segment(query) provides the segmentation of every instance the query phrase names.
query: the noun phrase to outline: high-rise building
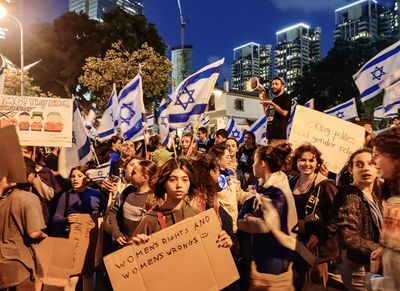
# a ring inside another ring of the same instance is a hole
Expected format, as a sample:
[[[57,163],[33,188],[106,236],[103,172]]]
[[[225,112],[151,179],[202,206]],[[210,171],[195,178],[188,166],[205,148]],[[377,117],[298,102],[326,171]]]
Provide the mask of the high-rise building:
[[[303,23],[300,23],[281,30],[276,33],[276,44],[274,64],[275,64],[275,71],[276,75],[284,78],[286,82],[286,88],[289,93],[292,91],[297,77],[302,75],[304,65],[309,64],[310,61],[316,61],[320,60],[321,54],[321,28],[319,27],[312,29],[307,25]]]
[[[117,6],[119,6],[128,13],[133,15],[136,14],[142,14],[143,6],[143,0],[69,0],[69,11],[78,13],[83,12],[87,14],[89,18],[98,20],[102,19],[103,14],[113,9]]]
[[[171,60],[173,67],[172,73],[172,77],[175,83],[172,87],[173,91],[178,85],[182,81],[192,73],[192,58],[193,50],[192,45],[185,45],[182,51],[182,47],[171,48]]]
[[[378,28],[378,32],[380,36],[389,36],[400,37],[400,0],[396,0],[390,7],[378,6],[379,18]]]
[[[259,76],[260,82],[264,87],[269,88],[271,83],[272,77],[272,45],[268,44],[266,45],[261,45],[260,48],[260,71]]]
[[[231,66],[232,74],[232,88],[238,90],[245,90],[246,86],[246,81],[254,76],[259,77],[260,73],[260,45],[253,42],[251,42],[233,49],[233,62]]]
[[[378,36],[378,24],[379,20],[378,15],[378,8],[377,1],[373,0],[360,0],[355,2],[339,8],[335,10],[335,22],[336,28],[334,32],[335,40],[339,38],[348,39],[353,40],[362,37]]]

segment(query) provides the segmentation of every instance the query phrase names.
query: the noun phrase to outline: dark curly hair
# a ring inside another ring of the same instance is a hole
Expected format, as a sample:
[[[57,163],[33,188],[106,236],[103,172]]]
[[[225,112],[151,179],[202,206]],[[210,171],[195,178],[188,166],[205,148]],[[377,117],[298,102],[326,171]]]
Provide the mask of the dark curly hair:
[[[315,146],[310,143],[305,143],[296,148],[293,154],[291,164],[292,162],[292,170],[297,171],[298,171],[297,164],[298,161],[304,153],[309,152],[314,156],[317,162],[317,166],[315,172],[319,172],[323,164],[323,159],[321,158],[322,154],[321,153]]]

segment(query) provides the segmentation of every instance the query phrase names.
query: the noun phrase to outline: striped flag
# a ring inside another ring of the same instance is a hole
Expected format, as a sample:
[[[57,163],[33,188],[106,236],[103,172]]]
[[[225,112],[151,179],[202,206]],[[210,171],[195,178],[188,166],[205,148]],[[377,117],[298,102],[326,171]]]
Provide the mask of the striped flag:
[[[325,110],[324,113],[334,116],[341,119],[349,121],[358,116],[355,98],[353,98],[332,108]]]
[[[181,82],[175,91],[172,97],[172,102],[168,105],[169,123],[170,131],[180,128],[182,128],[188,123],[198,121],[199,116],[205,111],[207,105],[221,68],[224,61],[224,58],[218,61],[204,67]]]
[[[118,118],[117,114],[118,110],[118,102],[116,88],[114,83],[112,93],[107,104],[107,106],[103,113],[100,123],[99,127],[97,128],[98,138],[101,141],[106,140],[110,138],[116,134],[116,130],[118,125]]]
[[[124,139],[129,140],[138,140],[138,138],[144,139],[144,123],[146,118],[143,100],[142,81],[140,74],[137,74],[120,92],[118,98],[119,105],[118,106],[118,123],[120,127]]]
[[[266,131],[267,121],[268,117],[266,115],[262,115],[257,121],[253,123],[249,129],[255,136],[256,140],[256,143],[260,145],[267,145]]]
[[[244,135],[242,131],[236,124],[235,120],[231,117],[230,117],[227,124],[226,129],[228,133],[228,136],[231,137],[235,138],[238,142],[240,144],[244,142]]]
[[[73,124],[72,133],[72,146],[68,148],[61,148],[59,156],[59,171],[62,177],[68,178],[71,168],[80,165],[84,165],[92,159],[91,144],[90,140],[88,136],[80,113],[77,105],[75,100],[73,104],[73,116],[72,120]]]
[[[379,53],[366,63],[357,73],[352,76],[360,92],[361,96],[361,101],[364,102],[368,100],[376,95],[382,91],[382,88],[380,88],[379,83],[395,72],[400,69],[400,40]]]
[[[200,119],[199,123],[199,127],[204,127],[208,125],[210,120],[210,118],[209,113],[204,113]]]
[[[154,113],[150,113],[146,116],[147,120],[146,126],[147,130],[152,129],[153,129],[154,125]]]
[[[168,112],[167,108],[168,106],[168,101],[164,98],[163,98],[159,107],[158,112],[158,122],[160,138],[160,142],[165,145],[168,145],[169,141],[169,137],[170,131],[169,132]]]
[[[86,172],[86,175],[93,181],[100,181],[108,177],[110,170],[111,163],[109,160],[109,162],[102,164],[95,168],[96,169],[91,169]]]

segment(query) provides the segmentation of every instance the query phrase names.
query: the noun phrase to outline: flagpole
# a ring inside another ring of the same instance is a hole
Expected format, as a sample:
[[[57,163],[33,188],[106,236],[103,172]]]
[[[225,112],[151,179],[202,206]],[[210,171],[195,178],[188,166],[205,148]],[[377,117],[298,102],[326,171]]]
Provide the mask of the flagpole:
[[[189,146],[188,150],[186,154],[186,156],[188,156],[190,151],[192,148],[193,143],[195,138],[195,134],[197,133],[200,123],[199,120],[203,120],[202,119],[204,115],[204,111],[200,116],[197,123],[195,130],[192,137],[191,142]]]
[[[98,167],[100,164],[96,153],[92,144],[90,146],[91,151],[95,158],[95,160],[97,164]]]

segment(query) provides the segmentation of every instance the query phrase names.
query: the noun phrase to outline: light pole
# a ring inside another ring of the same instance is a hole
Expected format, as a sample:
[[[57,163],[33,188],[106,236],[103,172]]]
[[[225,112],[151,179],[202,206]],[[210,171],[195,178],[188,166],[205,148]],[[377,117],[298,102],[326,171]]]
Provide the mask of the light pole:
[[[18,23],[20,30],[20,57],[21,75],[20,80],[21,84],[20,91],[22,97],[24,94],[24,61],[23,42],[23,28],[21,23],[16,17],[11,14],[8,13],[3,6],[0,6],[0,18],[4,18],[7,15]]]

